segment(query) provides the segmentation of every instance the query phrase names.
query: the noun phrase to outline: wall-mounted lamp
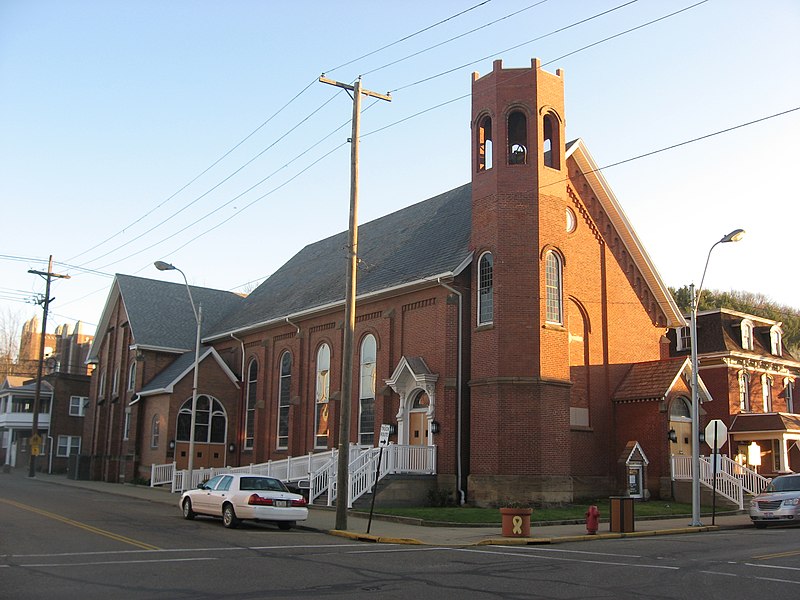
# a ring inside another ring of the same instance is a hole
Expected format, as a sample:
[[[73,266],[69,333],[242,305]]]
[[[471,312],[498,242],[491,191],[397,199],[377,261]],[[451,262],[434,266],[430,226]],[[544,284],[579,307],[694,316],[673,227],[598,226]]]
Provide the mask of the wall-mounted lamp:
[[[440,431],[440,424],[436,421],[432,421],[430,425],[432,435],[433,434],[438,434]]]
[[[174,450],[176,445],[176,444],[175,440],[171,440],[168,442],[168,446],[169,450]]]
[[[236,447],[234,443],[230,443],[228,447],[228,452],[230,453],[234,453],[236,449]]]
[[[668,437],[669,441],[673,443],[677,443],[677,434],[675,430],[674,429],[670,429],[668,433]]]

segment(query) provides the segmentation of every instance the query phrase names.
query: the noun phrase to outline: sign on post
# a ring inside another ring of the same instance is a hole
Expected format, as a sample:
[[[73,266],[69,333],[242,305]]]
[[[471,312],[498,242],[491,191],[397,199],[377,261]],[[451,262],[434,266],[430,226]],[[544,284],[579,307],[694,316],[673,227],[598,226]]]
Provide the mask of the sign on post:
[[[727,436],[728,432],[727,427],[723,421],[719,419],[714,419],[709,422],[704,431],[706,444],[711,448],[713,453],[717,454],[722,446],[727,442]]]
[[[382,424],[381,427],[379,437],[379,447],[383,447],[388,446],[389,442],[389,435],[390,437],[392,427],[391,424]]]

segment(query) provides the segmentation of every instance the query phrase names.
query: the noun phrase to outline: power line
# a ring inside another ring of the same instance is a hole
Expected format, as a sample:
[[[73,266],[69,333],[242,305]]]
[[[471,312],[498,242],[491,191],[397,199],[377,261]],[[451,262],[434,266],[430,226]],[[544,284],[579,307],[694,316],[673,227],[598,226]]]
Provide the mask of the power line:
[[[391,90],[392,93],[407,89],[457,71],[474,65],[507,52],[514,50],[552,36],[595,19],[633,4],[639,0],[631,0],[629,1],[583,19],[536,37],[532,39],[501,50],[496,51],[490,54],[477,59],[410,83]]]
[[[467,36],[496,24],[507,19],[545,3],[550,0],[541,0],[533,4],[508,14],[495,20],[448,39],[406,56],[393,61],[386,64],[363,73],[363,76],[374,73],[390,66],[395,65],[439,47],[443,46],[449,43]],[[633,3],[639,0],[632,0]]]
[[[318,81],[316,77],[268,118],[211,164],[176,191],[149,211],[129,224],[124,228],[88,249],[66,260],[72,261],[102,246],[125,232],[152,214],[179,194],[221,162],[292,104],[313,85]],[[334,68],[329,70],[329,72],[351,64],[374,54],[467,13],[490,2],[491,0],[484,1],[398,40]],[[184,208],[131,241],[138,239],[164,223],[193,204],[241,170],[293,130],[290,131],[248,162],[218,184]],[[119,247],[89,261],[93,262],[119,249]]]
[[[246,162],[205,192],[169,216],[142,233],[128,241],[88,261],[90,263],[97,261],[125,247],[138,240],[160,227],[164,225],[175,217],[195,204],[210,193],[218,188],[255,161],[265,153],[276,145],[323,108],[335,98],[336,94],[330,97],[330,98],[278,138]],[[116,261],[99,268],[103,268],[120,261]]]
[[[135,225],[157,210],[218,164],[238,148],[246,141],[261,129],[297,99],[315,83],[317,79],[314,79],[299,92],[261,124],[257,127],[205,169],[155,207],[131,223],[123,229],[88,249],[68,259],[69,262],[103,245],[112,239],[124,233],[129,228]]]
[[[467,13],[487,4],[492,0],[484,0],[484,1],[433,24],[397,40],[359,57],[351,60],[336,67],[327,70],[322,73],[329,73],[354,63],[409,39]]]

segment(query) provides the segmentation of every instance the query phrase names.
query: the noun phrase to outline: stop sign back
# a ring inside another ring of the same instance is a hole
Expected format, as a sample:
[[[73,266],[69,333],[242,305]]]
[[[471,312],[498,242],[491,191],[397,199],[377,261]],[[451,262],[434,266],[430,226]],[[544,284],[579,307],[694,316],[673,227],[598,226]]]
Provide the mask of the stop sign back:
[[[719,419],[714,419],[709,422],[704,431],[705,437],[705,442],[712,450],[715,453],[719,452],[719,449],[726,443],[728,430],[727,427],[723,421]]]

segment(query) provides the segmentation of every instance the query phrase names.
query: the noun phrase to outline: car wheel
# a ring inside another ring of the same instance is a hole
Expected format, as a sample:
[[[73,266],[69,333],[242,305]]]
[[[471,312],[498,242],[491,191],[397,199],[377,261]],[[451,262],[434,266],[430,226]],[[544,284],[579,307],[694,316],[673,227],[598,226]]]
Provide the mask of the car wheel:
[[[755,528],[760,529],[764,529],[767,527],[767,523],[760,522],[756,521],[754,521],[753,525],[754,523]]]
[[[223,508],[223,523],[226,528],[236,528],[240,523],[240,519],[237,518],[234,509],[232,505],[228,503]]]
[[[191,499],[187,498],[183,502],[182,507],[182,511],[184,519],[191,520],[195,518],[196,514],[192,509]]]
[[[282,521],[277,523],[280,530],[289,530],[295,525],[295,521]]]

